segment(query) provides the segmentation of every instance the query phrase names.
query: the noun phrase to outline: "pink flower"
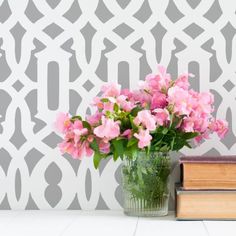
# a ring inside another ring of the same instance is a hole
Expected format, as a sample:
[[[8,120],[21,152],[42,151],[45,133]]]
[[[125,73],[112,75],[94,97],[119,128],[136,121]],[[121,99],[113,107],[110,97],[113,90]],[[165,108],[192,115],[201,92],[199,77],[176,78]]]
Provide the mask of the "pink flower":
[[[100,112],[102,109],[104,112],[107,111],[113,111],[114,104],[116,101],[116,99],[112,97],[106,97],[107,101],[106,102],[102,101],[102,98],[96,97],[93,99],[93,101],[92,105],[96,106]]]
[[[70,142],[69,142],[66,140],[64,140],[64,141],[58,144],[59,150],[60,148],[61,153],[67,153],[72,154],[75,150],[74,144]]]
[[[96,141],[100,152],[104,158],[109,155],[114,153],[112,142],[116,139],[122,139],[127,142],[132,139],[136,140],[138,148],[142,149],[159,140],[152,140],[155,136],[154,134],[159,126],[170,128],[170,120],[177,117],[180,120],[173,120],[172,128],[183,133],[191,132],[195,132],[199,135],[194,140],[198,142],[209,137],[210,133],[215,132],[223,139],[228,130],[228,123],[223,120],[216,120],[212,117],[214,98],[210,92],[197,92],[190,89],[189,78],[191,74],[185,73],[181,75],[173,82],[165,67],[158,65],[158,73],[147,75],[144,81],[140,81],[138,90],[121,89],[119,84],[113,83],[108,83],[102,86],[100,95],[94,98],[93,103],[95,110],[90,116],[87,116],[85,121],[75,117],[71,118],[68,114],[60,113],[55,123],[56,128],[63,133],[64,141],[59,146],[62,152],[68,153],[76,159],[80,159],[84,156],[88,156],[93,155],[94,141]]]
[[[202,103],[212,105],[214,102],[214,97],[212,93],[208,92],[203,92],[199,94],[200,100]]]
[[[76,144],[80,141],[82,135],[83,136],[88,134],[88,129],[87,128],[83,128],[81,129],[74,129],[73,131],[75,135],[74,138],[75,145]]]
[[[227,121],[218,119],[219,120],[214,120],[210,123],[209,127],[211,131],[216,132],[220,138],[223,138],[226,134],[228,131],[228,123]]]
[[[121,136],[126,137],[129,139],[132,137],[132,133],[131,129],[128,129],[124,131],[121,135]]]
[[[119,136],[120,132],[119,122],[113,120],[105,117],[106,116],[102,116],[102,125],[99,126],[94,129],[94,134],[98,137],[103,138],[107,138],[105,139],[109,140],[113,139]]]
[[[103,141],[105,140],[101,140],[99,143],[99,149],[102,153],[107,154],[110,152],[110,143],[108,142]]]
[[[203,139],[204,138],[200,135],[194,138],[195,144],[199,144]]]
[[[213,112],[212,104],[214,103],[214,99],[213,94],[212,94],[209,92],[203,92],[198,94],[198,105],[197,110],[200,112],[206,113],[207,114],[211,114],[209,113]]]
[[[138,125],[137,126],[141,124],[146,128],[151,131],[152,131],[156,129],[156,124],[155,117],[152,115],[151,114],[149,110],[143,110],[139,112],[138,113],[135,119],[134,120],[134,124]]]
[[[66,140],[69,142],[73,142],[74,140],[74,136],[75,136],[74,132],[70,130],[71,131],[66,132],[64,138]]]
[[[164,108],[167,104],[166,95],[162,93],[156,92],[158,93],[155,93],[152,97],[151,104],[151,108],[152,110],[158,108]]]
[[[83,125],[82,121],[78,120],[77,120],[71,125],[70,130],[68,130],[65,134],[64,141],[58,145],[62,153],[69,153],[73,158],[78,159],[82,159],[83,156],[90,156],[93,154],[93,150],[91,149],[89,144],[93,139],[93,135],[88,134],[88,129],[83,127]]]
[[[142,83],[140,83],[142,89],[144,89],[150,91],[151,93],[160,92],[162,87],[162,84],[160,82],[160,77],[158,75],[150,74],[145,77],[145,81]]]
[[[56,122],[54,124],[56,130],[58,130],[58,132],[64,133],[68,131],[72,124],[71,120],[70,122],[70,118],[68,114],[69,113],[59,113],[56,119]]]
[[[62,153],[67,153],[71,155],[74,159],[81,159],[85,156],[89,156],[93,155],[93,150],[90,148],[89,143],[89,142],[85,140],[86,141],[79,141],[76,145],[73,141],[65,140],[63,142],[58,145]]]
[[[206,132],[207,128],[208,130],[209,121],[208,123],[208,118],[200,117],[195,117],[194,119],[193,117],[194,125],[194,130],[195,132],[199,132],[201,133]]]
[[[194,132],[194,120],[190,118],[186,118],[183,120],[182,129],[184,132]]]
[[[84,142],[79,142],[76,146],[76,147],[73,153],[72,152],[72,157],[75,159],[81,159],[85,156],[92,156],[94,152],[93,151],[90,147],[88,141],[82,141]]]
[[[145,130],[141,129],[138,134],[136,133],[134,134],[134,138],[135,137],[139,140],[138,145],[138,147],[142,149],[143,148],[150,145],[150,141],[152,140],[152,136],[150,135],[148,130]]]
[[[131,99],[133,96],[132,90],[131,92],[129,89],[122,89],[120,93],[120,95],[124,95],[125,96],[129,99]]]
[[[192,110],[193,103],[190,95],[189,92],[177,86],[175,86],[168,89],[168,103],[174,105],[174,112],[179,114],[180,115],[189,115]]]
[[[86,117],[87,122],[92,126],[96,126],[95,125],[99,124],[100,121],[102,116],[102,113],[97,112],[94,114]]]
[[[124,111],[129,112],[135,107],[134,103],[132,102],[127,101],[123,103],[122,106],[121,106]]]
[[[73,125],[71,129],[71,133],[70,131],[71,135],[73,132],[73,136],[74,142],[76,145],[80,140],[81,136],[84,136],[88,134],[88,132],[87,128],[84,128],[82,122],[83,121],[77,120],[76,120]],[[69,140],[70,140],[73,138],[71,137],[66,138]]]
[[[76,120],[73,124],[71,128],[74,130],[77,129],[83,129],[83,125],[81,120]]]
[[[92,135],[88,135],[87,140],[89,143],[93,142],[94,138],[94,136]]]
[[[115,103],[113,103],[109,101],[110,102],[105,102],[103,106],[105,107],[103,109],[104,115],[106,111],[109,111],[113,112],[114,104]]]
[[[97,97],[94,97],[93,99],[93,103],[91,105],[95,106],[99,109],[103,109],[104,106],[102,105],[104,105],[102,101],[101,102],[101,98]]]
[[[125,111],[130,111],[135,107],[134,102],[128,101],[128,97],[125,96],[125,95],[121,95],[117,97],[117,104]]]
[[[185,73],[181,75],[180,75],[175,82],[175,86],[177,86],[185,90],[189,90],[188,89],[190,85],[188,79],[188,78],[194,76],[191,74]]]
[[[170,79],[171,81],[170,74],[167,73],[166,68],[160,65],[158,65],[158,74],[156,75],[150,74],[146,76],[145,81],[145,82],[141,84],[141,86],[142,88],[147,90],[151,92],[152,93],[158,92],[162,91],[162,89],[166,90],[169,87]]]
[[[170,80],[171,80],[170,74],[168,74],[166,68],[164,66],[160,65],[158,65],[158,69],[160,78],[161,78],[160,83],[162,83],[162,86],[166,88],[168,88]]]
[[[77,144],[76,144],[73,142],[67,141],[69,140],[64,140],[63,142],[58,145],[62,153],[67,153],[71,155],[74,159],[81,159],[85,156],[89,156],[93,155],[93,150],[90,148],[88,140],[87,142],[86,140],[77,142]]]
[[[120,95],[120,90],[121,86],[119,84],[115,83],[110,83],[103,85],[101,89],[101,90],[103,93],[103,97],[116,97]]]
[[[153,112],[155,113],[155,117],[157,124],[162,126],[163,124],[164,126],[165,122],[169,120],[169,114],[168,110],[164,109],[157,108],[159,109],[155,109]]]
[[[88,129],[87,128],[84,128],[80,129],[74,129],[74,131],[73,131],[75,135],[80,136],[87,135],[88,133]]]
[[[142,91],[138,90],[136,90],[133,92],[133,96],[132,99],[134,103],[141,104],[141,106],[145,108],[148,104],[150,104],[152,97],[151,95],[141,90]]]
[[[194,138],[195,143],[198,144],[203,140],[205,139],[209,139],[209,134],[208,129],[207,131],[198,136]]]

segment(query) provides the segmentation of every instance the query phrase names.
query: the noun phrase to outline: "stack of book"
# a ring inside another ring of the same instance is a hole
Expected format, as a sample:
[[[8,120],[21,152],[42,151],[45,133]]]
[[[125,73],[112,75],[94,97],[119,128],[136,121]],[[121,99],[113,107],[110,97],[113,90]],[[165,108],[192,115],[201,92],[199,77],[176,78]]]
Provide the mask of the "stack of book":
[[[180,158],[181,172],[181,179],[182,185],[176,185],[176,215],[177,219],[186,219],[190,220],[197,219],[236,219],[236,156],[206,157],[197,156],[193,157],[184,157]]]

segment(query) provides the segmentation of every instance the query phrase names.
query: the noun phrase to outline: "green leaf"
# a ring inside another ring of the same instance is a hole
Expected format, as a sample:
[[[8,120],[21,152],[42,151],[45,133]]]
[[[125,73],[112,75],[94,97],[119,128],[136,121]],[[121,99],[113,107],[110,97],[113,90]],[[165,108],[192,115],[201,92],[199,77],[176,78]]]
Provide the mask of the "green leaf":
[[[186,141],[185,144],[185,146],[189,147],[187,148],[192,148],[190,144]]]
[[[133,118],[130,114],[129,117],[130,122],[133,132],[137,132],[138,131],[138,127],[134,124],[133,119],[134,121],[134,116]]]
[[[139,106],[137,106],[133,108],[130,112],[130,114],[134,117],[136,117],[138,112],[142,110],[143,109]]]
[[[151,146],[154,146],[155,147],[160,145],[162,141],[163,140],[160,140],[156,142]]]
[[[113,160],[116,161],[119,157],[119,156],[116,150],[115,150],[113,154]]]
[[[126,148],[124,154],[125,152],[126,157],[129,157],[127,158],[132,159],[136,156],[138,149],[136,145],[132,145],[132,146]]]
[[[95,152],[99,152],[99,147],[97,142],[95,138],[90,144],[90,146]]]
[[[181,118],[174,115],[173,115],[171,123],[171,128],[175,128],[178,124],[179,126],[180,121],[181,123]]]
[[[179,136],[177,136],[175,140],[174,147],[173,145],[173,150],[174,150],[178,151],[179,150],[184,146],[185,146],[186,140]]]
[[[118,140],[125,140],[126,138],[121,136],[116,138]]]
[[[164,146],[160,148],[160,152],[168,152],[169,150],[168,151],[168,147],[169,146],[165,145]]]
[[[95,152],[94,155],[93,160],[95,169],[97,169],[101,160],[102,160],[102,157],[99,152]]]
[[[167,134],[169,130],[169,129],[165,127],[162,131],[163,134]]]
[[[112,144],[114,148],[115,158],[121,157],[122,159],[123,157],[124,152],[124,148],[123,144],[124,140],[118,140],[116,139],[112,141]]]
[[[119,111],[119,107],[117,103],[115,103],[114,106],[114,111],[117,112]]]
[[[148,175],[147,171],[147,167],[141,167],[141,172],[146,175],[147,173]]]
[[[171,150],[173,150],[175,142],[175,137],[172,138],[174,139],[172,139],[170,147],[171,147]]]
[[[133,146],[133,145],[138,143],[138,140],[136,138],[132,137],[128,142],[127,147]]]
[[[146,147],[145,146],[146,155],[149,156],[150,152],[150,147],[151,149],[150,145]]]
[[[111,114],[111,113],[108,109],[105,114],[107,114],[105,115],[109,117]]]
[[[183,135],[182,135],[184,139],[187,139],[185,140],[191,139],[198,136],[200,134],[196,132],[186,132],[188,133],[183,133]]]
[[[100,100],[105,103],[110,101],[109,100],[108,98],[104,98],[100,99]]]
[[[154,134],[154,137],[153,137],[151,146],[157,147],[158,146],[161,144],[164,137],[164,134],[160,133],[158,133]]]
[[[89,129],[87,130],[91,130],[91,128],[90,124],[86,121],[82,121],[83,127]]]
[[[78,115],[71,117],[72,122],[73,121],[78,120],[82,120],[82,117]]]
[[[139,166],[137,170],[138,180],[141,184],[143,184],[143,180],[141,167]]]

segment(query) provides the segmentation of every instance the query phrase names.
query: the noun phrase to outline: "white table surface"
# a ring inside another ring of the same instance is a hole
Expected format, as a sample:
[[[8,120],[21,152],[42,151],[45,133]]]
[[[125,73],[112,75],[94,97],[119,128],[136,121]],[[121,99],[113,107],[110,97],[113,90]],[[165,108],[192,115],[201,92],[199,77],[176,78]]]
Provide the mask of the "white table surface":
[[[236,221],[176,221],[172,212],[167,217],[153,218],[146,218],[130,217],[123,215],[122,211],[97,211],[0,211],[0,235],[4,236],[78,236],[143,236],[196,236],[236,236]]]

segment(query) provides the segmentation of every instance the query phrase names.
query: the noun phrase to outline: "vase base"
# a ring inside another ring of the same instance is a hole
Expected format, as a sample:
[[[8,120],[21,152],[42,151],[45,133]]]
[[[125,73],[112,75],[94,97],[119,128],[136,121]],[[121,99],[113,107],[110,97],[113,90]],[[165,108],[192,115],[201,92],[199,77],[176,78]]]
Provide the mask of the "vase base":
[[[165,210],[161,211],[150,211],[146,210],[140,211],[134,211],[124,210],[124,214],[128,216],[141,217],[160,217],[168,215],[168,211]]]

